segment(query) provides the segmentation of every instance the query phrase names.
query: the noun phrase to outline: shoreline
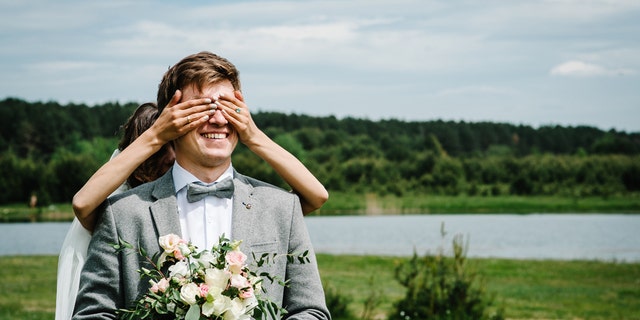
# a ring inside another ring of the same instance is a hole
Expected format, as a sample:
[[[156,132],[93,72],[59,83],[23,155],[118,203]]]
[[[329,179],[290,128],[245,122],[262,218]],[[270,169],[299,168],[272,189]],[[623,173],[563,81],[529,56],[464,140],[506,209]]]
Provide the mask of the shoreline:
[[[605,197],[520,196],[450,196],[432,195],[382,196],[374,194],[356,194],[335,192],[331,194],[328,202],[320,209],[308,216],[326,216],[359,215],[373,216],[388,215],[425,214],[541,214],[549,213],[558,214],[564,213],[587,214],[593,213],[604,214],[640,214],[640,196],[635,194]],[[0,204],[0,223],[23,222],[65,222],[72,221],[74,216],[71,203],[62,203],[39,207],[31,208],[26,204]]]

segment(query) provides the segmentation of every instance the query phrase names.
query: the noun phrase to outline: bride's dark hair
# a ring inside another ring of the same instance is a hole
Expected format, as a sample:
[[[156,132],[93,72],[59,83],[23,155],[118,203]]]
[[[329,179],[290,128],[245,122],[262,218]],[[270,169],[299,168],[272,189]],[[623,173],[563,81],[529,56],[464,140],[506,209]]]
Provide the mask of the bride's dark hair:
[[[141,105],[137,108],[122,127],[123,135],[119,143],[118,148],[122,151],[128,146],[144,132],[151,127],[158,117],[158,109],[155,103],[148,102]],[[152,181],[158,178],[166,172],[161,162],[171,146],[167,144],[147,159],[137,168],[133,172],[127,179],[127,184],[132,188],[144,183]]]

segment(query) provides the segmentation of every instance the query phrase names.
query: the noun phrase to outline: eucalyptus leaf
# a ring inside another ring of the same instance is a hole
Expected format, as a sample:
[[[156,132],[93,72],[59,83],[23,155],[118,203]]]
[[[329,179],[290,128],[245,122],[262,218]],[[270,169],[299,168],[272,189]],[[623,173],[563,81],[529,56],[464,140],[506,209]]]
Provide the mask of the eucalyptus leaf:
[[[199,305],[195,304],[193,305],[191,305],[185,317],[185,320],[199,320],[200,316],[200,309]]]

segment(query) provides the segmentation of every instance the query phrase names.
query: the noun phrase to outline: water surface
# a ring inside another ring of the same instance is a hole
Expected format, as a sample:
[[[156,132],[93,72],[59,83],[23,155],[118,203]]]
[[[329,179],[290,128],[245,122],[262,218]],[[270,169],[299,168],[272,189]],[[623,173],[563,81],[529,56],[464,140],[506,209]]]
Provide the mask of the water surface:
[[[525,259],[589,259],[640,262],[640,215],[608,214],[542,214],[520,215],[498,214],[463,214],[457,215],[350,216],[320,217],[314,216],[305,218],[316,252],[321,253],[339,254],[412,255],[415,249],[418,254],[434,253],[443,248],[450,251],[452,235],[461,234],[469,244],[468,256]],[[56,255],[71,223],[11,223],[0,225],[0,255]],[[442,223],[448,235],[443,239],[440,232]]]

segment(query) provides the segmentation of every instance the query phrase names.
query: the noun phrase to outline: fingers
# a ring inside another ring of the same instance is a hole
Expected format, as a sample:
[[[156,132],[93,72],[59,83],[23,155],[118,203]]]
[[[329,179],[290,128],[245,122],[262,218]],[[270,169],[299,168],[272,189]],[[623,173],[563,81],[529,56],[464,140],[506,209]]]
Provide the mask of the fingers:
[[[238,133],[241,142],[246,144],[251,142],[254,139],[259,136],[260,131],[257,127],[253,120],[249,109],[244,101],[244,98],[239,91],[235,91],[233,95],[221,95],[216,102],[219,106],[219,108],[225,118],[234,128]]]
[[[206,106],[210,109],[216,108],[215,107],[211,98],[198,98],[200,99],[195,99],[182,102],[177,104],[173,106],[172,107],[177,110],[187,110],[194,107]],[[166,107],[169,108],[169,105]]]
[[[182,126],[179,131],[185,133],[198,127],[206,123],[215,112],[215,108],[210,104],[206,104],[204,105],[197,105],[189,108],[189,109],[180,111],[179,121]]]
[[[210,117],[211,111],[203,111],[205,112],[200,112],[188,115],[185,117],[186,121],[186,122],[184,126],[181,131],[187,132],[199,127],[208,121]]]
[[[177,90],[171,100],[155,122],[153,126],[158,137],[163,141],[170,141],[177,138],[190,131],[204,124],[209,118],[213,114],[215,105],[212,104],[212,99],[208,98],[190,100],[178,103],[182,97],[181,91]]]
[[[241,93],[237,91],[232,95],[229,94],[211,98],[202,98],[179,102],[182,96],[181,90],[177,90],[172,99],[163,112],[173,128],[179,134],[183,134],[200,126],[207,122],[214,113],[219,109],[227,121],[239,131],[244,133],[252,124],[252,120],[247,106]]]
[[[181,90],[176,90],[176,91],[173,96],[169,103],[166,107],[169,108],[173,107],[175,105],[181,100],[182,94]]]
[[[168,109],[172,113],[172,117],[177,123],[185,125],[194,123],[194,120],[199,120],[196,122],[201,124],[208,119],[202,120],[203,117],[212,115],[217,106],[212,100],[211,98],[201,98],[185,101],[177,104],[171,105],[174,101],[173,99],[166,109]],[[174,98],[178,95],[176,94]]]
[[[244,103],[244,99],[239,91],[235,91],[234,96],[224,95],[222,93],[216,101],[216,102],[223,112],[223,113],[227,113],[225,117],[231,118],[237,120],[243,116],[250,115],[247,105]]]

